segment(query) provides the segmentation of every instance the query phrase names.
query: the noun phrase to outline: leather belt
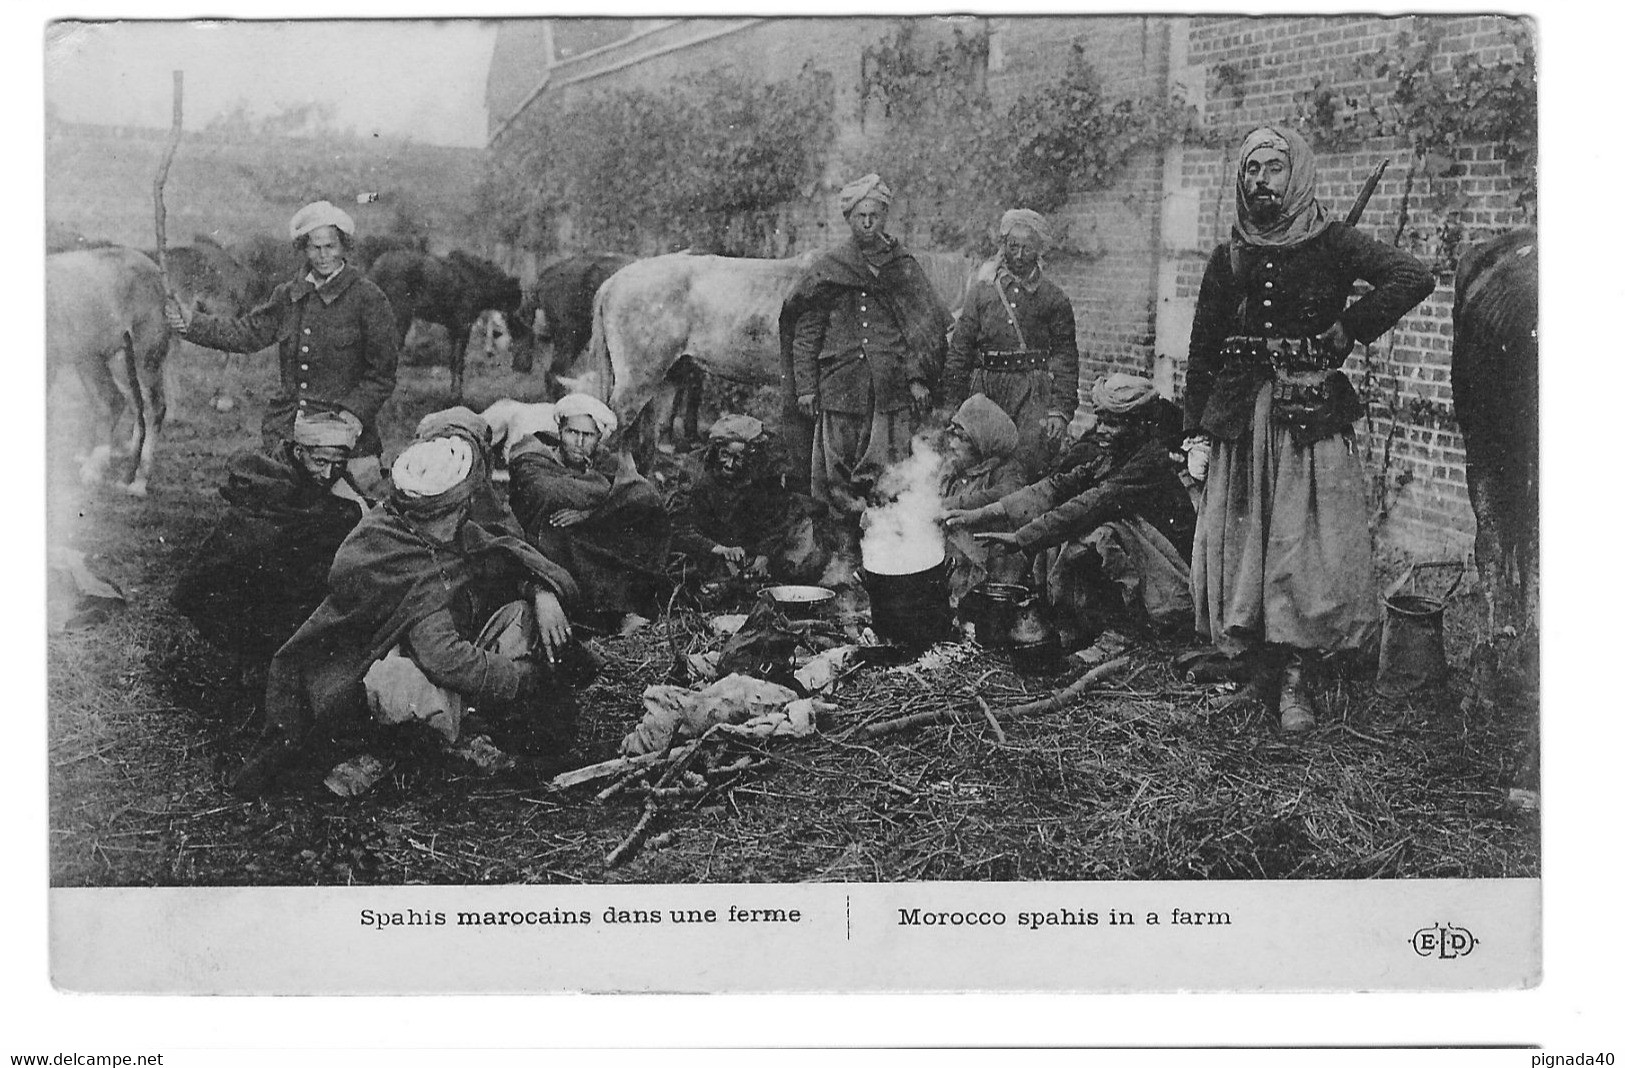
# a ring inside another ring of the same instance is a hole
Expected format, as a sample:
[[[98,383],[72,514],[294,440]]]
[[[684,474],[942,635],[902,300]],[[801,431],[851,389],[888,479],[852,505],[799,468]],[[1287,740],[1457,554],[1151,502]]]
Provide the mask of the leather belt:
[[[977,363],[978,368],[991,371],[1020,371],[1047,370],[1049,362],[1049,352],[1042,350],[983,350],[978,354]]]
[[[1319,339],[1314,337],[1256,337],[1239,335],[1227,337],[1220,353],[1226,366],[1268,367],[1275,374],[1287,374],[1325,370],[1341,363],[1329,353]]]

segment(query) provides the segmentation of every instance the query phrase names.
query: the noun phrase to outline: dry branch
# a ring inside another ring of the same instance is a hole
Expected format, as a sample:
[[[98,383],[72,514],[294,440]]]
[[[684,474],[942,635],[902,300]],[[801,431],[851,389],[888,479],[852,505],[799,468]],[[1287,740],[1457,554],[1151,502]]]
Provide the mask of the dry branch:
[[[653,818],[657,811],[657,806],[652,798],[645,803],[644,811],[632,830],[627,836],[605,859],[606,866],[615,867],[627,859],[646,835]]]
[[[171,132],[153,184],[156,249],[157,261],[166,291],[171,289],[167,268],[166,241],[166,211],[163,199],[163,192],[167,177],[182,131],[183,71],[172,71],[173,83],[173,107]]]
[[[1065,688],[1041,699],[991,711],[991,716],[1000,719],[1009,719],[1048,712],[1058,709],[1088,690],[1093,683],[1127,666],[1131,657],[1121,656],[1096,667]],[[871,737],[898,732],[913,727],[951,720],[960,720],[962,709],[955,705],[883,721],[859,728],[859,736]]]

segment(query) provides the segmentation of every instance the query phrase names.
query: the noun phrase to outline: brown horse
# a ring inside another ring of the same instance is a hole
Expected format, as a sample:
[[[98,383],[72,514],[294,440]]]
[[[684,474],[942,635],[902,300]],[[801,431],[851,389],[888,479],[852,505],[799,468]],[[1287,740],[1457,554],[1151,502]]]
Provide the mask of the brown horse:
[[[1539,514],[1538,373],[1538,248],[1534,230],[1520,228],[1471,249],[1460,259],[1455,284],[1451,378],[1454,411],[1463,435],[1469,497],[1478,523],[1474,557],[1489,591],[1493,625],[1523,627],[1532,608],[1537,584]]]
[[[165,287],[158,267],[141,252],[118,246],[49,255],[46,264],[47,314],[47,367],[49,377],[70,365],[78,372],[100,427],[92,427],[92,444],[81,465],[81,479],[89,484],[105,477],[119,444],[118,434],[127,388],[136,416],[126,452],[132,466],[122,487],[133,496],[146,496],[157,441],[167,409],[163,368],[172,340],[165,316]],[[116,368],[121,366],[126,381],[122,388]]]
[[[367,275],[388,297],[396,319],[398,343],[403,343],[414,319],[441,324],[447,329],[451,345],[450,361],[453,403],[462,403],[465,361],[471,328],[483,310],[502,312],[514,341],[529,344],[529,327],[518,314],[522,296],[519,282],[489,261],[456,250],[441,258],[414,251],[397,250],[384,253],[372,266]]]

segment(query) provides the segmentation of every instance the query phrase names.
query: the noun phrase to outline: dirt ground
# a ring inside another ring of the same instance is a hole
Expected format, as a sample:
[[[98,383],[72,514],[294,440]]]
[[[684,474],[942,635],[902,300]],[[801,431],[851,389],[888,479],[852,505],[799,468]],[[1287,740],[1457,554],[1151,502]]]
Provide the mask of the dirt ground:
[[[224,505],[215,493],[227,454],[256,439],[259,416],[274,384],[270,357],[226,357],[185,346],[173,361],[171,413],[148,500],[134,500],[107,488],[81,493],[68,472],[75,388],[52,390],[50,542],[84,551],[92,568],[125,591],[127,608],[49,638],[51,876],[57,886],[247,885],[1107,879],[1512,877],[1539,874],[1539,813],[1509,804],[1508,788],[1527,785],[1535,743],[1535,700],[1516,686],[1470,712],[1462,701],[1477,600],[1458,592],[1446,612],[1452,683],[1399,702],[1373,693],[1374,664],[1351,664],[1334,679],[1317,729],[1288,739],[1263,711],[1214,713],[1221,686],[1186,683],[1170,667],[1179,644],[1147,642],[1132,650],[1130,666],[1061,711],[1003,722],[1003,739],[977,711],[944,724],[865,740],[858,726],[884,717],[982,698],[994,709],[1034,698],[1066,680],[1023,677],[999,654],[959,646],[923,668],[869,666],[845,676],[827,696],[835,708],[811,739],[731,744],[758,762],[732,778],[666,805],[650,824],[650,841],[618,867],[605,862],[645,810],[639,796],[594,799],[603,783],[555,793],[535,766],[485,778],[427,755],[402,762],[368,794],[348,801],[328,794],[318,780],[347,751],[325,750],[266,799],[243,802],[221,788],[252,743],[249,696],[235,690],[226,662],[166,604],[177,575]],[[666,680],[677,655],[716,646],[703,617],[681,609],[634,636],[602,640],[606,669],[581,695],[582,729],[571,763],[606,760],[641,717],[643,688]],[[382,421],[387,451],[404,441],[419,416],[444,405],[445,369],[408,366]],[[500,396],[535,397],[537,386],[471,356],[470,403],[477,408]],[[209,403],[218,394],[236,402],[226,413]]]

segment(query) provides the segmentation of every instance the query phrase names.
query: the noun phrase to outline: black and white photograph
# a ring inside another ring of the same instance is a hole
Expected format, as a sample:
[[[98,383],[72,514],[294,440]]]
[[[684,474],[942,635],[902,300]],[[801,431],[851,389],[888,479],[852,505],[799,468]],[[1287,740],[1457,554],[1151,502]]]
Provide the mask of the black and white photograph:
[[[71,990],[234,993],[510,990],[1520,989],[1540,982],[1542,953],[1538,21],[1514,13],[716,16],[50,21],[44,27],[48,816],[53,978]],[[335,948],[328,955],[279,952],[293,929]]]

